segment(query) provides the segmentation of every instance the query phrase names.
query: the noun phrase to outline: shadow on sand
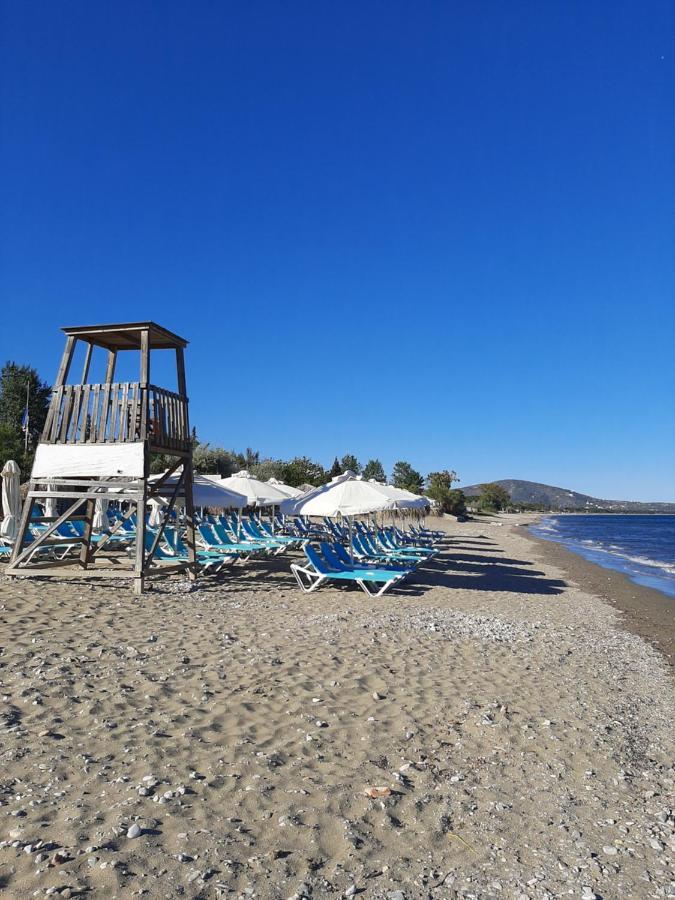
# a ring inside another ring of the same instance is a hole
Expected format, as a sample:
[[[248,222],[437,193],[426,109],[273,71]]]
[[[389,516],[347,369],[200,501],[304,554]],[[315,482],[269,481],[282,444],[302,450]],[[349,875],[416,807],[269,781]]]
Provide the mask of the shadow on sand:
[[[414,583],[402,587],[400,592],[416,596],[421,595],[430,587],[444,587],[455,589],[540,595],[557,595],[563,592],[567,582],[560,579],[549,578],[542,571],[532,568],[532,563],[528,561],[489,555],[471,554],[455,554],[451,549],[440,558],[418,569]]]

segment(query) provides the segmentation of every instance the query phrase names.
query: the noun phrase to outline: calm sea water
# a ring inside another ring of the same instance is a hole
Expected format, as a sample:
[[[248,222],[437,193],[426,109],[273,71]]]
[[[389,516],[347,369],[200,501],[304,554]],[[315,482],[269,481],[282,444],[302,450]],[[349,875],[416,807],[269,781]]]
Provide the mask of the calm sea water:
[[[675,516],[603,515],[565,515],[546,517],[530,529],[538,536],[559,542],[588,560],[627,575],[636,583],[654,588],[675,599]]]

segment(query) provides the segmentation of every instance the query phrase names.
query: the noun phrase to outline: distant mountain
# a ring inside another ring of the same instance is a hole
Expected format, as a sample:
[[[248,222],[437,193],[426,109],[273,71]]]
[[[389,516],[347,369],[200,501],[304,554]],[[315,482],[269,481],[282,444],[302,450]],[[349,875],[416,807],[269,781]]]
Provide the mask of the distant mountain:
[[[574,510],[603,511],[621,513],[662,513],[675,514],[675,503],[622,501],[607,500],[596,498],[566,489],[529,481],[514,479],[505,479],[494,482],[504,488],[509,494],[514,504],[526,504],[556,511]],[[467,497],[479,495],[481,491],[481,484],[461,488]]]

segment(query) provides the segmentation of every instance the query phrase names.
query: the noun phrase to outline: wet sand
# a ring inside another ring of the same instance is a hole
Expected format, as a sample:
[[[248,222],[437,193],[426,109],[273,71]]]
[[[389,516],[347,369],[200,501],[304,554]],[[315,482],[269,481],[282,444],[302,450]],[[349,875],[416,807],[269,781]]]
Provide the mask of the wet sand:
[[[670,666],[675,666],[675,600],[654,589],[636,584],[622,573],[607,569],[588,561],[557,543],[532,535],[523,528],[528,537],[538,546],[537,556],[561,569],[567,582],[582,586],[587,591],[609,603],[622,613],[620,621],[623,626],[642,637],[663,653]]]
[[[508,518],[508,522],[447,522],[448,539],[440,559],[419,569],[417,581],[374,601],[356,590],[326,587],[309,596],[300,593],[288,570],[289,558],[249,566],[216,582],[168,582],[138,599],[126,585],[0,578],[0,891],[13,898],[48,895],[101,897],[260,897],[469,898],[664,897],[674,881],[673,683],[661,652],[623,626],[628,615],[591,592],[581,559],[576,569]]]

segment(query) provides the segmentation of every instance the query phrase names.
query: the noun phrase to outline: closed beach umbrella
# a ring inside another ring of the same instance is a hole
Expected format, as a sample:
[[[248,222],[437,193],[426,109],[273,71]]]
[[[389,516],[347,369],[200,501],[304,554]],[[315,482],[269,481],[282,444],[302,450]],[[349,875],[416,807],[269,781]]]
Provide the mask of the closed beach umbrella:
[[[13,460],[8,460],[2,470],[2,498],[3,518],[0,524],[0,535],[10,541],[14,540],[17,535],[21,513],[20,480],[20,470],[18,464]]]
[[[152,498],[149,502],[150,509],[149,522],[149,527],[156,528],[160,526],[163,518],[161,510],[163,504]]]
[[[44,514],[46,517],[55,518],[57,517],[57,493],[52,482],[47,482],[46,489],[49,494],[55,496],[49,496],[44,499]]]
[[[107,530],[109,526],[109,521],[107,512],[108,504],[108,500],[104,498],[98,498],[95,503],[95,511],[92,526],[95,532],[101,532]]]
[[[245,469],[233,475],[219,480],[214,476],[207,476],[217,485],[242,495],[246,498],[245,506],[260,507],[278,506],[284,501],[288,499],[288,495],[273,484],[257,479]]]

